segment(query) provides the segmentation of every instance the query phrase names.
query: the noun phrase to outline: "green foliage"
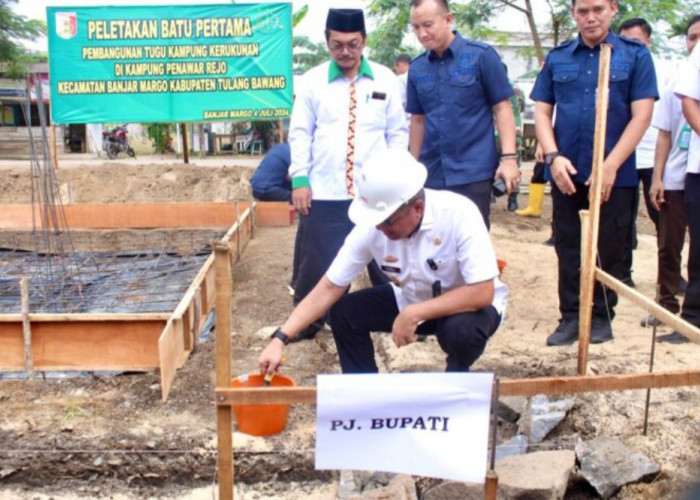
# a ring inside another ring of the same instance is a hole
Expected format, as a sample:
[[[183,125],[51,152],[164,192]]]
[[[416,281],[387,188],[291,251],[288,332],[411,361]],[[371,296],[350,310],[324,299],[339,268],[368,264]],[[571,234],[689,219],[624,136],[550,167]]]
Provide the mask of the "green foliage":
[[[152,142],[156,153],[161,154],[172,151],[172,145],[171,124],[167,123],[149,123],[146,128],[148,136]]]
[[[302,73],[315,66],[329,59],[330,55],[325,42],[314,43],[307,36],[293,36],[293,43],[294,50],[293,57],[293,65],[295,73]]]
[[[34,62],[46,61],[46,55],[32,53],[22,46],[20,42],[24,40],[33,40],[47,33],[44,21],[29,20],[25,17],[14,13],[10,8],[10,3],[17,3],[17,0],[0,0],[0,61],[7,64],[5,71],[7,77],[19,77],[25,74],[28,66]]]

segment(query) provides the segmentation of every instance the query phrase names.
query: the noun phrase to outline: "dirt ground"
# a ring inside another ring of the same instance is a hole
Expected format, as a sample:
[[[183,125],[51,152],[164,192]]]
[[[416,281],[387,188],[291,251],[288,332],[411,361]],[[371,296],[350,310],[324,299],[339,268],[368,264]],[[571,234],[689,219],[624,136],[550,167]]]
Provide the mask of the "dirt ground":
[[[213,498],[216,490],[216,450],[214,388],[214,344],[210,341],[199,344],[177,375],[167,403],[161,402],[158,373],[139,373],[108,377],[93,375],[71,379],[0,380],[0,499],[71,498]],[[577,347],[547,348],[544,340],[557,324],[556,257],[553,248],[542,244],[549,236],[552,203],[547,196],[543,218],[525,219],[506,212],[503,198],[493,205],[491,234],[499,257],[508,262],[502,279],[511,287],[506,320],[473,369],[512,378],[576,374]],[[680,498],[682,489],[699,477],[700,436],[699,387],[652,390],[648,436],[643,435],[645,391],[573,395],[576,403],[568,417],[554,430],[551,442],[539,448],[573,448],[578,440],[606,434],[647,455],[660,465],[662,472],[652,483],[625,486],[617,499]],[[248,181],[256,161],[235,159],[195,160],[191,166],[176,165],[166,157],[137,161],[66,161],[57,172],[59,191],[65,202],[224,201],[249,198]],[[291,271],[294,228],[260,228],[233,272],[233,374],[255,372],[257,356],[268,334],[264,328],[280,324],[292,308],[287,286]],[[292,406],[286,431],[267,440],[234,433],[237,499],[334,499],[338,473],[313,470],[314,406]],[[613,325],[615,341],[590,348],[590,368],[593,373],[638,373],[648,371],[652,332],[638,324],[645,313],[622,298]],[[285,371],[301,385],[315,385],[315,374],[340,371],[331,335],[324,331],[314,340],[288,346]],[[398,350],[385,335],[376,334],[377,357],[382,371],[443,371],[444,356],[433,339]],[[638,291],[653,298],[656,273],[656,245],[652,226],[641,208],[639,220],[639,246],[635,253],[634,276]],[[0,203],[25,203],[31,201],[29,165],[0,161]],[[162,232],[124,232],[117,235],[73,233],[76,247],[138,249],[152,238],[162,241]],[[700,357],[697,344],[656,344],[655,371],[697,369]],[[0,232],[0,248],[17,243],[17,234]],[[568,498],[596,498],[589,488],[569,492]],[[190,241],[211,236],[191,231],[181,238]],[[504,424],[500,434],[504,440],[516,431]],[[529,166],[522,177],[529,180]],[[528,196],[520,195],[521,207]]]

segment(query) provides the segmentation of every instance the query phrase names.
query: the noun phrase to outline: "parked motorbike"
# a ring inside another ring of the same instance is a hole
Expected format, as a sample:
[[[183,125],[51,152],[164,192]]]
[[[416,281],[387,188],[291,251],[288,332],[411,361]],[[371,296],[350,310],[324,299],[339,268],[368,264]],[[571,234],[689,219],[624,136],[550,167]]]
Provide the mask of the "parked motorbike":
[[[125,125],[118,126],[109,131],[102,131],[102,148],[110,159],[116,158],[119,152],[126,152],[127,155],[131,157],[135,157],[135,152],[128,142],[128,132],[125,123]]]

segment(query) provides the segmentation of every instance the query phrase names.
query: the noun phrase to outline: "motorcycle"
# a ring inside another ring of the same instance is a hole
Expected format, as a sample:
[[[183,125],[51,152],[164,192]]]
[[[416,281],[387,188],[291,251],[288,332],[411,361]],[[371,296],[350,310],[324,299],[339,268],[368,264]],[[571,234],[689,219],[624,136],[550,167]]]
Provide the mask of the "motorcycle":
[[[126,152],[127,155],[131,157],[135,157],[135,152],[128,142],[128,132],[125,124],[114,128],[110,131],[102,131],[102,148],[106,153],[109,159],[115,159],[120,151]]]

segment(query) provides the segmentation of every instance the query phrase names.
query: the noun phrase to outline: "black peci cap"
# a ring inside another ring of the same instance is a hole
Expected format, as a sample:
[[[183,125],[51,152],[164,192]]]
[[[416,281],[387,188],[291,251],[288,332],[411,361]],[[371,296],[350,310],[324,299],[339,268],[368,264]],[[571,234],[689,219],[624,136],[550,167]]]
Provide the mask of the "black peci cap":
[[[365,32],[365,27],[363,11],[359,9],[329,9],[326,24],[326,29],[342,32]]]

